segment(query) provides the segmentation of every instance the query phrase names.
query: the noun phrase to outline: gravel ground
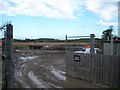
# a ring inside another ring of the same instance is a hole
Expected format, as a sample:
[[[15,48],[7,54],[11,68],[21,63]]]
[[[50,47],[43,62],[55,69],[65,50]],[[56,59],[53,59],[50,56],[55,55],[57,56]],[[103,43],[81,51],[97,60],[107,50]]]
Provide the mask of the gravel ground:
[[[15,88],[99,88],[101,87],[96,84],[85,80],[79,79],[74,78],[66,74],[66,67],[65,56],[65,52],[63,51],[57,51],[39,50],[17,50],[14,52],[15,66]]]

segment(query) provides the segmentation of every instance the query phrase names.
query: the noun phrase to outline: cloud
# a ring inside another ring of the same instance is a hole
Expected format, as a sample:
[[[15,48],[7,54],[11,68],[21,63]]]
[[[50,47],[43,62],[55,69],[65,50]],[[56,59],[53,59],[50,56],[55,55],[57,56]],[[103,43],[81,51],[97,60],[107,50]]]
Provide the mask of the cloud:
[[[21,14],[31,16],[43,16],[49,18],[57,18],[70,19],[74,19],[78,16],[81,15],[81,8],[85,7],[84,9],[88,10],[96,14],[102,18],[103,20],[108,21],[112,20],[115,16],[116,18],[118,14],[116,13],[118,12],[117,5],[116,5],[111,2],[117,2],[120,0],[2,0],[0,3],[0,13],[5,14],[9,16],[13,16]],[[112,3],[107,3],[110,2]],[[77,16],[76,14],[77,11]]]
[[[106,21],[100,20],[100,22],[97,22],[98,24],[108,26],[118,26],[118,22]]]
[[[84,5],[86,5],[86,9],[98,15],[100,15],[101,18],[106,21],[110,21],[111,20],[115,18],[113,17],[117,17],[118,13],[117,1],[119,0],[108,0],[110,1],[106,0],[86,0],[86,4]]]
[[[77,10],[79,10],[81,5],[80,4],[82,3],[78,3],[81,1],[79,0],[2,0],[1,5],[0,3],[1,7],[0,8],[2,8],[1,10],[2,14],[6,14],[7,15],[12,16],[16,15],[21,14],[32,16],[43,16],[53,18],[63,18],[74,19],[75,15],[74,17],[74,12]]]

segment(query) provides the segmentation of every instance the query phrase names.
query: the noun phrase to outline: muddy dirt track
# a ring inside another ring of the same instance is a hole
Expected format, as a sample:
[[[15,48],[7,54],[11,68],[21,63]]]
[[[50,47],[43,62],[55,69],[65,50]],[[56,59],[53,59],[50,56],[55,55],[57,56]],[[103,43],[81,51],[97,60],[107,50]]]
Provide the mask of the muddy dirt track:
[[[60,51],[36,50],[16,50],[15,52],[14,50],[15,69],[14,74],[15,72],[15,87],[18,88],[99,88],[101,87],[96,84],[85,80],[79,79],[77,79],[67,75],[66,72],[65,51]]]

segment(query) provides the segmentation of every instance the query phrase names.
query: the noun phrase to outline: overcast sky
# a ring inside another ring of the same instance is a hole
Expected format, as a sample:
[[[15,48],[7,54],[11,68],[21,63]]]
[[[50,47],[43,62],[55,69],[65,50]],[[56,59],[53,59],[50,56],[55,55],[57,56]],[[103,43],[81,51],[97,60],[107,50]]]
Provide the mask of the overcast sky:
[[[14,27],[14,38],[20,39],[31,38],[51,38],[64,39],[65,35],[72,36],[79,35],[90,35],[91,33],[96,35],[96,37],[100,37],[102,35],[102,31],[106,29],[111,25],[114,26],[114,30],[113,34],[118,34],[118,1],[120,0],[0,0],[0,12],[1,16],[0,18],[1,24],[11,20]],[[1,34],[0,34],[1,37],[3,35]]]

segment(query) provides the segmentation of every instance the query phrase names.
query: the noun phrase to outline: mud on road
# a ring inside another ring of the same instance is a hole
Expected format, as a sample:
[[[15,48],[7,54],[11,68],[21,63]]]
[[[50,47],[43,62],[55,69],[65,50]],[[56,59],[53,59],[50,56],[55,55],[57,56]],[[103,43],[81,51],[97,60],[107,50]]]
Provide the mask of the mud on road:
[[[16,50],[14,51],[14,55],[15,67],[14,65],[15,71],[14,70],[15,80],[15,88],[99,88],[101,87],[96,84],[85,80],[79,79],[74,78],[66,74],[66,67],[65,56],[65,52],[63,51],[38,50]]]

